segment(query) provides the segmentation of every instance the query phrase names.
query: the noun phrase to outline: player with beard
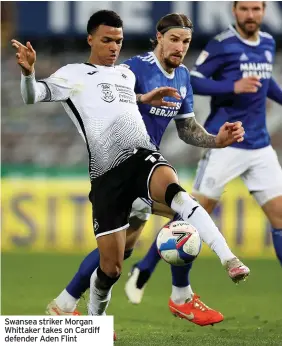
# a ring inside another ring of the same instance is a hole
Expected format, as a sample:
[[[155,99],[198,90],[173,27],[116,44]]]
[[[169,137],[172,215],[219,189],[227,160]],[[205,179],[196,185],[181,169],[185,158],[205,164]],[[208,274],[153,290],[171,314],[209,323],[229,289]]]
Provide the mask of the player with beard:
[[[282,171],[275,152],[271,146],[270,139],[266,126],[266,100],[269,98],[282,105],[282,91],[272,76],[272,66],[275,55],[275,42],[272,36],[265,32],[261,32],[260,28],[265,12],[266,3],[257,1],[251,2],[233,2],[233,14],[235,18],[235,24],[211,40],[199,56],[191,73],[191,83],[195,94],[211,96],[211,111],[204,125],[205,129],[211,133],[216,134],[223,121],[242,120],[246,132],[244,141],[223,149],[216,150],[212,149],[205,151],[199,163],[192,193],[210,214],[218,202],[226,184],[237,177],[241,177],[249,190],[263,210],[272,226],[272,238],[278,260],[282,265]],[[146,256],[132,268],[132,274],[126,285],[127,294],[131,302],[136,303],[141,301],[146,283],[154,270],[159,260],[154,243]]]
[[[161,85],[174,87],[180,92],[182,100],[176,103],[176,107],[152,107],[145,104],[139,103],[139,109],[141,113],[152,143],[158,147],[165,129],[171,120],[175,120],[179,135],[186,143],[198,146],[210,148],[220,146],[214,142],[217,136],[211,136],[196,121],[193,110],[193,95],[190,83],[190,76],[189,72],[182,62],[188,50],[192,36],[192,23],[184,14],[170,14],[160,19],[157,25],[157,35],[153,43],[154,51],[140,56],[136,56],[126,61],[123,65],[134,72],[136,79],[135,92],[140,95]],[[172,294],[169,303],[170,311],[196,324],[205,325],[216,323],[222,321],[223,317],[220,313],[207,307],[192,290],[189,281],[189,273],[191,265],[184,267],[172,267]],[[99,264],[99,252],[97,248],[85,258],[75,276],[63,292],[53,301],[48,306],[46,311],[50,314],[72,314],[81,295],[89,287],[89,283],[92,272]],[[228,248],[224,239],[217,244],[211,240],[210,228],[206,227],[205,234],[200,234],[203,239],[217,254],[228,271],[229,276],[235,281],[241,280],[249,273],[249,269],[236,258]],[[129,257],[135,242],[151,212],[152,203],[145,199],[134,202],[130,220],[130,227],[127,233],[131,240],[131,246],[127,241],[128,249],[124,258]],[[153,208],[153,213],[173,218],[174,214],[171,209],[154,203]],[[154,242],[153,247],[149,252],[154,261],[160,259]],[[141,290],[137,290],[137,295],[131,299],[137,303],[140,295]],[[145,272],[140,281],[145,280],[147,273]],[[174,220],[179,219],[179,215],[176,215]],[[191,224],[193,218],[191,213]]]
[[[282,170],[274,150],[271,144],[270,137],[266,127],[266,102],[268,98],[282,105],[282,90],[272,76],[273,63],[275,59],[275,41],[271,35],[260,30],[265,12],[266,2],[254,1],[235,1],[233,5],[233,14],[236,20],[235,25],[230,25],[228,29],[209,43],[200,57],[196,62],[195,67],[191,74],[191,81],[196,94],[211,96],[211,111],[205,123],[206,130],[215,134],[222,120],[229,121],[239,120],[243,122],[246,133],[244,142],[232,144],[229,148],[221,149],[217,151],[211,150],[205,153],[199,164],[194,184],[193,193],[208,212],[212,212],[220,198],[226,184],[237,177],[241,177],[246,186],[264,212],[272,227],[271,231],[274,246],[278,260],[282,266]],[[213,184],[207,184],[212,178]]]

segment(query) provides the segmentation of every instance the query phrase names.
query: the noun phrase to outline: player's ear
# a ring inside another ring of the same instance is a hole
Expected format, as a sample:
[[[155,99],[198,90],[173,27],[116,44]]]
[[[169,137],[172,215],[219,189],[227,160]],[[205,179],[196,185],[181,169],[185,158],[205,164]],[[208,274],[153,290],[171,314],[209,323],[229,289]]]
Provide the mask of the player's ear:
[[[235,11],[236,9],[234,5],[232,7],[232,14],[234,18],[235,16]]]
[[[163,35],[159,32],[157,32],[156,37],[158,43],[160,43],[163,37]]]
[[[87,37],[87,41],[90,47],[92,47],[93,39],[92,35],[88,35]]]

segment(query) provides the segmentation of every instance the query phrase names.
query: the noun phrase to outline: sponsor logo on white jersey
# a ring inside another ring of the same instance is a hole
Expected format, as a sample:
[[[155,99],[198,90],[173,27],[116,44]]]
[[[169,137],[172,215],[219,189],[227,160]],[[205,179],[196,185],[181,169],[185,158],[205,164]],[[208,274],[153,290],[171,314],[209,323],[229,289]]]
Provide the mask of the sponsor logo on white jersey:
[[[97,85],[97,86],[100,91],[100,95],[101,99],[105,101],[106,102],[110,103],[114,101],[116,97],[114,93],[114,86],[108,83],[101,83]]]

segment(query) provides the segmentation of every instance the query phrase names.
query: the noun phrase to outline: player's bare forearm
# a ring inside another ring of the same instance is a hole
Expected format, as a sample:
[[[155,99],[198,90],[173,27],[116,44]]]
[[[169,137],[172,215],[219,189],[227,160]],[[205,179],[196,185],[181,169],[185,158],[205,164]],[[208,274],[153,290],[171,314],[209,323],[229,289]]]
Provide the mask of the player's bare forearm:
[[[191,117],[184,119],[180,119],[176,121],[176,125],[178,132],[179,138],[183,140],[185,143],[199,147],[210,148],[215,148],[217,147],[216,140],[216,136],[210,134],[196,121],[195,117]]]

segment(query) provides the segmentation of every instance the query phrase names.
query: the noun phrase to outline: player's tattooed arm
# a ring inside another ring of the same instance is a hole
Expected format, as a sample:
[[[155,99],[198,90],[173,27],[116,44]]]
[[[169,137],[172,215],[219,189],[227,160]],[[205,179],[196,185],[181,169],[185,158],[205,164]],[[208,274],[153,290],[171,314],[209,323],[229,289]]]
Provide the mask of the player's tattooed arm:
[[[185,143],[193,145],[198,147],[211,148],[216,148],[217,146],[216,140],[216,136],[208,133],[197,121],[194,116],[188,118],[176,120],[176,125],[178,132],[179,138],[183,140]]]

